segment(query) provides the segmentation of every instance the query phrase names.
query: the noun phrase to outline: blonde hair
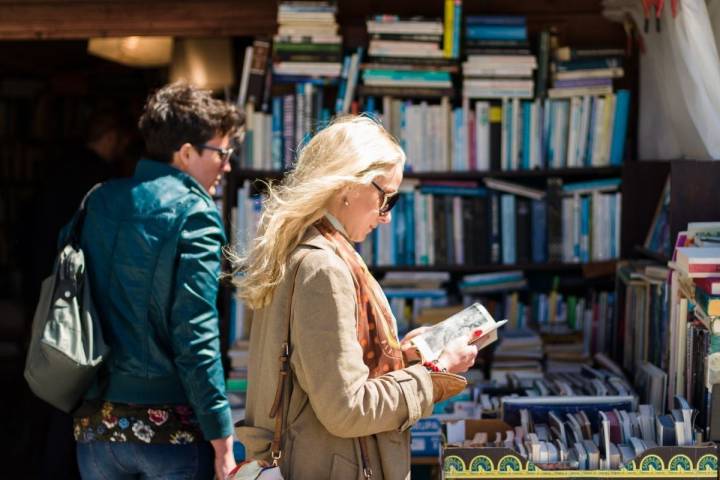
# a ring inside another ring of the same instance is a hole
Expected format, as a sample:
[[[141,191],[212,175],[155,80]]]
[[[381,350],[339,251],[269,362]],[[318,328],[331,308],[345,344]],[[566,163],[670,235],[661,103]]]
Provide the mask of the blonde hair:
[[[235,280],[238,290],[238,295],[251,309],[259,309],[269,304],[275,289],[284,277],[290,255],[300,242],[307,229],[324,215],[325,210],[331,200],[344,188],[351,185],[368,184],[377,176],[387,173],[396,167],[403,167],[406,157],[396,140],[376,121],[366,116],[346,116],[337,119],[314,136],[301,150],[294,168],[277,187],[269,183],[259,222],[258,233],[245,256],[235,256],[235,263],[245,274]]]

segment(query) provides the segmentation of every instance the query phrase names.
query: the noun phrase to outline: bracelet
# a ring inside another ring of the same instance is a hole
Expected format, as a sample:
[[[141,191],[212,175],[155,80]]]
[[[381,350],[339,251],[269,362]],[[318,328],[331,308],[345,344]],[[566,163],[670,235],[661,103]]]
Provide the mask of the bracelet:
[[[430,372],[447,372],[447,368],[440,368],[437,364],[437,360],[430,362],[423,362],[422,365],[426,367]]]

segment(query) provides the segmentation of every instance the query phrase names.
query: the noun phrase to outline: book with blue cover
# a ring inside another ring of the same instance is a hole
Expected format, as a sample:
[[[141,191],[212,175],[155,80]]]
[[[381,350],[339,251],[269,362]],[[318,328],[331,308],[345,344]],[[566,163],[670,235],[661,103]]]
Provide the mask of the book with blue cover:
[[[623,163],[624,149],[626,139],[630,101],[630,92],[627,90],[618,90],[616,94],[615,117],[614,115],[612,130],[612,138],[610,150],[610,165],[620,165]]]

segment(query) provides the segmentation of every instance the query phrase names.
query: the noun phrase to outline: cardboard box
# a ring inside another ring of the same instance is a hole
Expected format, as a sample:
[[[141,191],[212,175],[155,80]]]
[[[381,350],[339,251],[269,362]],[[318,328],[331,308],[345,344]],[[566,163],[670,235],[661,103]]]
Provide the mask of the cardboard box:
[[[549,465],[538,466],[522,457],[514,450],[503,447],[477,447],[469,448],[458,445],[458,440],[472,439],[478,431],[487,433],[489,439],[494,439],[498,432],[502,433],[511,428],[504,421],[491,419],[467,420],[447,423],[448,445],[442,450],[443,479],[544,479],[565,478],[627,479],[638,478],[654,479],[661,478],[718,478],[718,457],[716,444],[710,443],[689,447],[660,447],[648,449],[640,456],[627,463],[618,470],[551,470]],[[454,438],[456,443],[451,442],[449,438]]]
[[[411,456],[432,456],[439,457],[443,440],[442,427],[441,422],[437,419],[430,417],[419,420],[411,429]]]

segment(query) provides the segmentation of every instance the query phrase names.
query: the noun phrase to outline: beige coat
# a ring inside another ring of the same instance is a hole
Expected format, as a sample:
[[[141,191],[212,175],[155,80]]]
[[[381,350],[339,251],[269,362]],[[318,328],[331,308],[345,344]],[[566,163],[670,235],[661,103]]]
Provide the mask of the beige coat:
[[[246,448],[248,458],[269,459],[274,422],[268,415],[276,390],[280,354],[288,312],[291,282],[301,251],[309,249],[298,270],[292,304],[291,331],[291,359],[292,379],[291,394],[285,396],[287,418],[281,467],[286,479],[299,480],[337,479],[350,480],[363,478],[358,437],[368,436],[368,452],[374,479],[410,479],[410,428],[418,419],[432,412],[433,387],[430,375],[423,365],[416,365],[372,379],[368,379],[368,370],[362,359],[362,349],[357,339],[355,291],[350,271],[333,246],[312,226],[289,262],[288,274],[276,291],[269,306],[254,313],[250,343],[249,385],[245,422],[236,429],[239,438]]]

